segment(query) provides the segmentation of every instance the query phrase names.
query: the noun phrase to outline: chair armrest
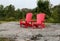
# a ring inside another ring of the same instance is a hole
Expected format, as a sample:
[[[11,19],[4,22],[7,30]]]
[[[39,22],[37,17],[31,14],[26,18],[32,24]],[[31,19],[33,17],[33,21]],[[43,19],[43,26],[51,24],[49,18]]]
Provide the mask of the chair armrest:
[[[36,20],[32,20],[30,21],[31,23],[32,24],[36,23]]]

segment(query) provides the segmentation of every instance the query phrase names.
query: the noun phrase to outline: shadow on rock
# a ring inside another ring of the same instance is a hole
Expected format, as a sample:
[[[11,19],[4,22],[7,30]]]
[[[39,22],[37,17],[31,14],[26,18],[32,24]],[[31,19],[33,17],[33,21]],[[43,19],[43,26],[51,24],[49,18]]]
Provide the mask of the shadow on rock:
[[[39,40],[42,39],[38,37],[43,37],[43,35],[39,34],[37,35],[35,35],[31,37],[31,40]]]

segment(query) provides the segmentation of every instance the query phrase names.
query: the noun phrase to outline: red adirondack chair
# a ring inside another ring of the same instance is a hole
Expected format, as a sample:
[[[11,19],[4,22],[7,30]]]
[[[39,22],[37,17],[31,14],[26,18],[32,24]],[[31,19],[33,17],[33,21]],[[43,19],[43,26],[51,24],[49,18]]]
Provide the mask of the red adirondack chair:
[[[37,19],[35,23],[33,23],[33,28],[36,28],[34,27],[39,28],[37,27],[41,28],[45,28],[45,24],[44,23],[45,19],[45,15],[47,14],[44,13],[41,13],[37,14]]]
[[[21,18],[20,22],[20,24],[21,28],[23,24],[26,29],[28,26],[31,26],[30,22],[32,19],[32,13],[27,13],[26,16],[26,18],[24,22],[23,21]]]

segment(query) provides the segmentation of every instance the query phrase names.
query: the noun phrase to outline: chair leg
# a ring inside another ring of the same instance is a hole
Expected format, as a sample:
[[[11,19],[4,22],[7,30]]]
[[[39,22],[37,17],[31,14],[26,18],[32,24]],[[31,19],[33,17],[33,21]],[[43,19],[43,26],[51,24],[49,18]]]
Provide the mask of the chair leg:
[[[28,24],[26,23],[24,27],[24,28],[28,28]]]
[[[22,27],[22,24],[20,22],[20,27]]]
[[[41,28],[45,28],[45,24],[41,24]]]
[[[34,25],[32,25],[33,30],[34,29],[38,27],[35,23]]]
[[[22,27],[22,25],[19,26]]]

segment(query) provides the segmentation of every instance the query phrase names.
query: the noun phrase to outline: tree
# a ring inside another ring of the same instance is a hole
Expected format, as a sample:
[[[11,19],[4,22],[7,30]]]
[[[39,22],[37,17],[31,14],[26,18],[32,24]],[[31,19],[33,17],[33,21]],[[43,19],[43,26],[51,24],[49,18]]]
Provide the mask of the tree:
[[[26,16],[26,15],[28,12],[32,12],[32,10],[30,9],[25,8],[21,9],[21,10],[23,17],[24,20]]]
[[[54,20],[54,22],[56,22],[60,23],[60,5],[56,5],[58,6],[54,6],[52,9],[53,13],[52,12],[52,17]]]
[[[14,6],[10,4],[10,5],[5,7],[4,9],[5,19],[9,19],[7,20],[11,19],[13,20],[14,19],[15,15],[15,7]],[[11,18],[10,19],[10,17],[11,17]],[[13,19],[12,19],[12,18],[13,18]]]
[[[14,15],[15,7],[13,5],[8,5],[10,6],[6,6],[5,10],[7,11],[8,18],[10,16],[14,17]]]
[[[0,20],[3,20],[5,15],[4,15],[3,11],[4,13],[4,6],[2,5],[0,5]]]
[[[38,0],[37,4],[37,8],[38,12],[37,10],[38,14],[40,12],[45,12],[43,13],[47,14],[48,18],[49,17],[51,16],[50,5],[49,1],[48,0],[44,1],[46,0]]]
[[[22,13],[20,9],[17,9],[15,12],[15,19],[19,19],[18,20],[22,18],[23,17]]]

